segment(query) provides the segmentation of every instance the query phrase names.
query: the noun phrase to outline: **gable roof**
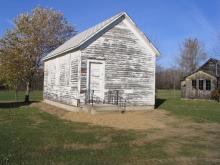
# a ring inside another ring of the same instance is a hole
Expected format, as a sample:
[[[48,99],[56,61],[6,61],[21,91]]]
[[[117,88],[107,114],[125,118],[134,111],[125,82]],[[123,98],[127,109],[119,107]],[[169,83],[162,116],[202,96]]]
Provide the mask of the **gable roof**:
[[[210,77],[216,78],[216,77],[202,70],[198,70],[194,72],[187,76],[186,79],[189,78],[189,77],[195,75],[193,74],[201,73],[205,74]]]
[[[207,62],[202,65],[198,70],[202,70],[216,77],[220,77],[220,60],[214,59],[215,58],[210,58]]]
[[[220,65],[220,60],[218,60],[214,58],[211,58],[208,60],[201,66],[196,70],[193,72],[185,76],[182,81],[183,81],[188,77],[196,73],[197,72],[201,71],[211,76],[217,77],[216,76],[210,73],[209,73],[203,69],[208,63],[209,65],[209,62],[214,62],[216,64]]]
[[[127,13],[123,12],[120,13],[96,25],[76,35],[54,50],[47,55],[43,60],[47,60],[49,59],[57,56],[68,51],[73,50],[78,48],[82,45],[87,41],[103,30],[109,26],[113,23],[122,18],[128,18],[133,25],[135,25],[135,26],[139,33],[144,39],[146,41],[150,44],[149,45],[155,53],[157,55],[159,55],[160,54],[158,50],[154,46],[150,40],[146,37],[144,33],[140,31],[132,20],[128,15]]]
[[[216,64],[219,64],[220,66],[220,60],[213,58],[211,58],[207,61],[200,67],[198,68],[201,69],[202,68],[210,62],[212,62]]]

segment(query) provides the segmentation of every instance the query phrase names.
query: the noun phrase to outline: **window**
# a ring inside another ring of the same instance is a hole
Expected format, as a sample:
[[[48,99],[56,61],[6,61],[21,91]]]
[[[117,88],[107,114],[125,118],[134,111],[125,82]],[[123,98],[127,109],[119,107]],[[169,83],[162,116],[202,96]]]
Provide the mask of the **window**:
[[[204,80],[199,80],[199,89],[202,90],[203,90],[203,88]]]
[[[211,90],[211,81],[210,80],[206,80],[206,90]]]
[[[196,80],[192,80],[192,86],[195,90],[196,88]]]

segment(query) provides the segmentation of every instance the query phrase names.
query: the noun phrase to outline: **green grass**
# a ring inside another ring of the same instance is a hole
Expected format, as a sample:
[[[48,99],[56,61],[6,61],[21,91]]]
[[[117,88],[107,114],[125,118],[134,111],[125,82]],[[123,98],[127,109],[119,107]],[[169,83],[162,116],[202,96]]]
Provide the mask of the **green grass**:
[[[219,126],[214,123],[213,129],[197,128],[184,128],[178,127],[178,124],[174,126],[170,125],[168,129],[154,129],[143,131],[119,130],[106,127],[96,126],[63,120],[55,116],[41,111],[34,107],[28,106],[20,106],[13,108],[2,107],[0,102],[0,165],[15,164],[26,164],[30,165],[35,164],[41,164],[43,165],[52,164],[141,164],[187,164],[187,159],[189,164],[219,164],[218,159],[220,156],[220,137]],[[172,115],[184,118],[190,118],[200,122],[199,125],[203,125],[207,123],[212,124],[212,122],[220,122],[219,104],[211,101],[188,101],[180,99],[180,93],[178,90],[174,96],[173,91],[160,90],[158,96],[160,103],[159,107],[167,110]],[[178,134],[172,133],[178,129],[192,129],[193,135],[182,133]],[[32,95],[32,100],[40,100],[42,97],[42,92],[36,90]],[[0,95],[5,101],[11,100],[13,94],[9,92],[4,95],[2,92]]]
[[[158,90],[157,95],[157,104],[159,104],[158,108],[161,108],[167,110],[171,112],[171,114],[181,117],[189,117],[199,122],[209,121],[210,122],[220,122],[220,103],[214,101],[196,100],[181,100],[180,95],[180,90],[172,91],[174,90]],[[15,95],[14,91],[0,91],[0,102],[9,101],[14,101],[15,97],[13,96]],[[42,91],[32,91],[30,95],[30,100],[35,101],[43,100],[42,99]],[[18,101],[23,101],[24,99],[25,92],[23,91],[19,91],[18,94]]]
[[[14,108],[10,109],[0,109],[0,164],[8,165],[9,164],[26,164],[30,165],[35,164],[40,164],[44,165],[51,164],[111,164],[179,164],[179,157],[181,162],[183,157],[189,159],[196,159],[194,161],[201,163],[208,162],[202,159],[205,157],[204,150],[218,152],[220,152],[220,147],[215,147],[220,145],[220,133],[214,133],[216,139],[214,144],[211,146],[203,143],[205,137],[200,138],[188,139],[178,135],[167,137],[163,137],[162,130],[152,130],[139,132],[128,130],[117,130],[110,128],[90,125],[62,120],[57,117],[44,112],[39,111],[37,108],[27,106],[27,107]],[[138,145],[131,142],[140,140],[141,139],[140,138],[147,141]],[[176,149],[174,148],[172,153],[168,148],[174,144],[180,147]],[[159,138],[152,141],[152,135],[155,136],[156,133]],[[213,137],[213,133],[209,133],[208,136]],[[219,154],[213,158],[220,156]]]
[[[181,117],[188,117],[193,119],[198,122],[216,122],[220,123],[220,103],[216,102],[217,101],[201,100],[181,100],[180,95],[180,91],[178,90],[174,92],[175,91],[169,90],[159,90],[157,96],[157,100],[159,104],[160,104],[158,108],[161,108],[167,110],[172,114]]]
[[[3,90],[5,91],[0,91],[0,99],[1,103],[3,101],[14,101],[15,99],[15,92],[10,90],[9,91],[7,90]],[[42,91],[40,91],[34,90],[36,91],[32,91],[30,94],[30,100],[35,101],[43,100],[42,99]],[[24,101],[25,93],[25,91],[19,91],[17,95],[17,100],[20,101]]]
[[[133,159],[144,159],[146,155],[151,158],[164,158],[164,153],[158,144],[150,146],[136,147],[130,145],[130,142],[138,138],[138,133],[133,131],[114,130],[114,129],[95,126],[90,126],[86,124],[65,121],[44,112],[37,110],[37,108],[27,107],[22,107],[20,108],[4,110],[6,109],[0,109],[0,164],[52,164],[97,164],[113,164],[129,162]],[[73,147],[76,145],[82,146],[84,147]],[[101,148],[97,147],[101,145]]]

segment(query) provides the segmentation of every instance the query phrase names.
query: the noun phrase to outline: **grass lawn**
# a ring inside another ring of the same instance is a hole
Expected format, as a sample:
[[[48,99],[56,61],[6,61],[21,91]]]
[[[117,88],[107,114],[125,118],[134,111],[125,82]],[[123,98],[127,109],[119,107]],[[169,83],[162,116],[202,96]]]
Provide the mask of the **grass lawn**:
[[[169,165],[180,164],[196,164],[200,165],[211,164],[220,164],[220,126],[219,104],[213,102],[203,101],[185,101],[179,100],[177,91],[175,98],[170,91],[160,91],[159,95],[160,103],[159,108],[167,109],[177,122],[172,122],[163,129],[151,129],[143,131],[125,130],[118,130],[106,127],[96,126],[63,120],[55,116],[39,110],[38,108],[30,106],[22,106],[14,108],[1,108],[0,102],[0,164],[6,165],[9,164],[40,164],[44,165],[51,164],[135,164],[165,164]],[[1,98],[11,98],[9,94],[5,96],[1,92]],[[36,92],[32,98],[39,98],[40,93]]]
[[[157,96],[158,100],[158,108],[161,108],[167,110],[172,114],[181,117],[189,117],[193,119],[198,122],[216,122],[220,123],[220,103],[219,103],[215,101],[195,100],[181,100],[180,95],[180,91],[178,90],[174,92],[173,90],[159,90]]]
[[[0,91],[0,102],[7,101],[15,101],[15,93],[14,91],[2,90],[4,91]],[[33,101],[37,101],[42,100],[42,91],[32,91],[30,94],[30,100]],[[20,101],[24,101],[25,93],[25,91],[19,91],[17,95],[17,100]]]

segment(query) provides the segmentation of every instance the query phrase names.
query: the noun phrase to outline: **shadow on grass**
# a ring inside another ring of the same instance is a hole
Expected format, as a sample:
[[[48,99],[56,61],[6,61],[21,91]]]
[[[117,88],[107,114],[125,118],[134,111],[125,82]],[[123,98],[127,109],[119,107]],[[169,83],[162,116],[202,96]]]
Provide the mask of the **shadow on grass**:
[[[13,102],[0,102],[0,107],[1,109],[8,108],[18,108],[22,106],[29,105],[32,103],[40,102],[38,101],[30,101],[29,103],[21,102],[15,102],[11,101]]]
[[[155,109],[159,108],[166,100],[166,99],[155,98],[157,99],[154,101],[156,101],[155,104]]]

